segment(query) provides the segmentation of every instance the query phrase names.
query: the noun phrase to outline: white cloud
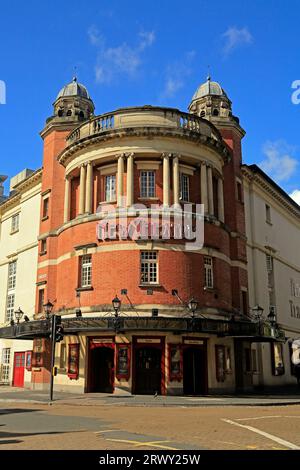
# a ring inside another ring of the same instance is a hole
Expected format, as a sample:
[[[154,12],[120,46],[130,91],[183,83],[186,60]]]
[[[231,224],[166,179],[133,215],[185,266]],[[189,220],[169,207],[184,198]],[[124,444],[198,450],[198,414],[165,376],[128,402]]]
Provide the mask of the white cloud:
[[[88,36],[91,44],[97,48],[97,60],[95,68],[95,78],[98,83],[109,83],[120,76],[134,77],[137,73],[142,63],[142,53],[155,42],[155,35],[154,31],[143,31],[139,33],[137,45],[134,47],[130,46],[125,42],[115,47],[109,47],[104,37],[99,32],[95,26],[91,26],[88,31]]]
[[[230,27],[222,34],[222,38],[224,38],[225,42],[223,49],[225,56],[229,55],[230,53],[238,47],[247,44],[251,44],[253,41],[253,37],[247,27],[239,29],[235,27]]]
[[[163,90],[160,96],[160,99],[169,99],[174,97],[179,90],[183,88],[185,84],[185,80],[190,76],[192,72],[192,67],[191,69],[192,62],[196,55],[196,52],[193,50],[186,53],[183,59],[176,61],[168,66],[165,73],[165,77]]]
[[[267,158],[260,162],[259,166],[277,182],[286,181],[293,175],[296,170],[298,163],[297,159],[294,157],[295,147],[288,144],[282,140],[272,142],[270,141],[266,142],[263,148],[263,152]]]
[[[299,206],[300,204],[300,190],[297,189],[295,190],[290,194],[289,195]]]
[[[156,38],[155,36],[155,32],[153,31],[145,32],[147,31],[141,31],[139,34],[141,41],[139,46],[140,50],[144,50],[147,47],[151,46],[154,42]]]

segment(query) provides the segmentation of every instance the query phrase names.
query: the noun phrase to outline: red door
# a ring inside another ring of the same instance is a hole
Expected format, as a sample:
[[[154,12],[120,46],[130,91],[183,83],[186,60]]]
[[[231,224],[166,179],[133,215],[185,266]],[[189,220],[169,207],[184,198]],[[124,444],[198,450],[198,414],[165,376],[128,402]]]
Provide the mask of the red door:
[[[16,352],[14,355],[14,367],[13,382],[13,386],[18,387],[24,387],[24,381],[25,361],[25,352]]]

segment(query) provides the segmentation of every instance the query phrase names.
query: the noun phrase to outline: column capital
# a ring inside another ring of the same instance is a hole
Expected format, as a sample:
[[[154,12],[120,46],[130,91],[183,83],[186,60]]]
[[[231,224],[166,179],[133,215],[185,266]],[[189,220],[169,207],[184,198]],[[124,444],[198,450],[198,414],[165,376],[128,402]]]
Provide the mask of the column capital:
[[[121,154],[116,154],[116,158],[119,159],[121,158],[124,159],[126,155],[125,153],[119,153]]]
[[[136,152],[128,152],[130,153],[126,153],[123,155],[127,158],[132,157],[134,157],[135,153]]]
[[[164,160],[164,158],[168,159],[170,158],[174,155],[173,153],[169,153],[165,152],[166,153],[162,153],[161,156]]]

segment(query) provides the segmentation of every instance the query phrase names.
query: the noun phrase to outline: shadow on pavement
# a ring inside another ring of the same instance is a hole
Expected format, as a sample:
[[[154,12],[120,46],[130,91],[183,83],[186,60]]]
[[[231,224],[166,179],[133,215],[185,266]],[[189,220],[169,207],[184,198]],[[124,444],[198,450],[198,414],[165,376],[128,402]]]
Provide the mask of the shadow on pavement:
[[[12,414],[21,413],[36,412],[40,410],[35,409],[30,409],[12,408],[6,408],[1,410],[0,411],[0,416],[3,415]]]

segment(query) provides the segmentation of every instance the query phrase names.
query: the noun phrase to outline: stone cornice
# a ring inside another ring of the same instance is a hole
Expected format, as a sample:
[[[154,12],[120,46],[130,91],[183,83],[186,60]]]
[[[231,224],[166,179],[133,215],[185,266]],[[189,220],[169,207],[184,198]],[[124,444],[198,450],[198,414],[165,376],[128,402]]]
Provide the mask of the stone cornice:
[[[23,181],[16,185],[15,189],[13,194],[0,204],[0,216],[16,204],[20,204],[22,196],[25,192],[41,183],[42,179],[42,168],[37,170],[31,175]]]
[[[273,199],[278,203],[294,217],[300,220],[300,207],[294,202],[291,199],[282,189],[278,187],[275,183],[273,184],[263,177],[263,174],[254,172],[249,166],[243,165],[242,168],[242,172],[243,176],[250,184],[254,182],[263,190]]]
[[[191,130],[179,128],[167,127],[161,126],[163,127],[146,126],[148,127],[136,127],[105,130],[100,134],[88,136],[72,144],[63,151],[58,157],[58,160],[64,167],[71,161],[74,154],[81,150],[90,146],[104,141],[129,137],[149,137],[153,138],[158,137],[174,138],[186,140],[199,144],[205,145],[216,152],[226,161],[231,158],[231,152],[225,143]]]

